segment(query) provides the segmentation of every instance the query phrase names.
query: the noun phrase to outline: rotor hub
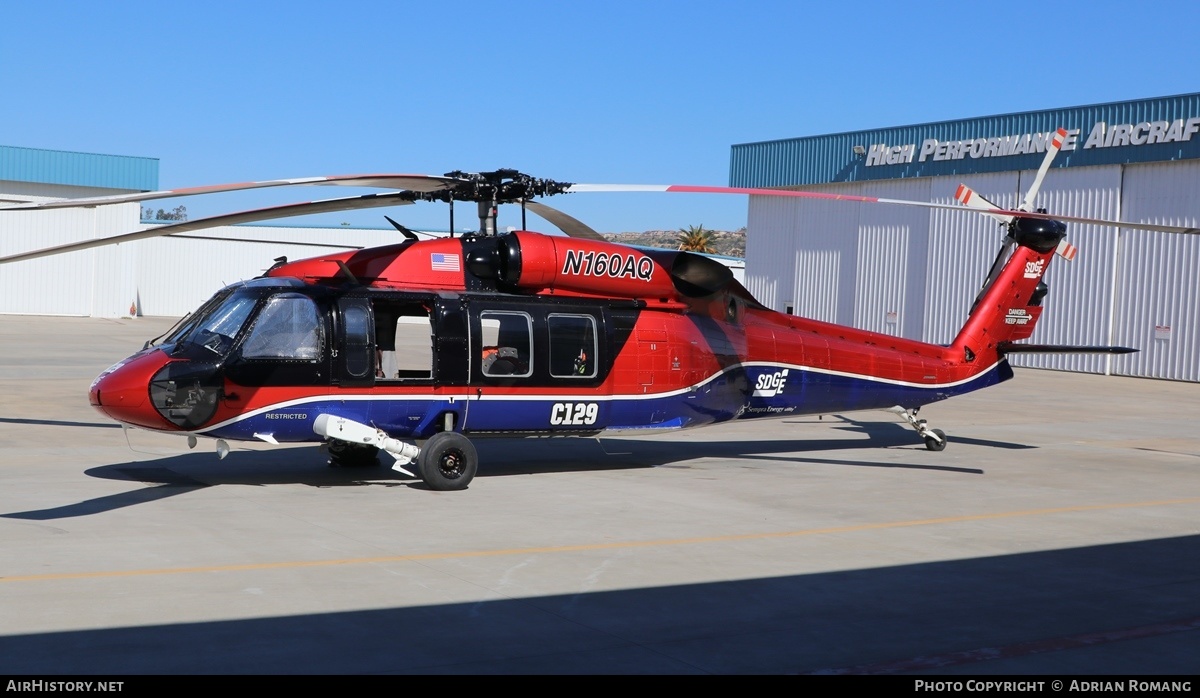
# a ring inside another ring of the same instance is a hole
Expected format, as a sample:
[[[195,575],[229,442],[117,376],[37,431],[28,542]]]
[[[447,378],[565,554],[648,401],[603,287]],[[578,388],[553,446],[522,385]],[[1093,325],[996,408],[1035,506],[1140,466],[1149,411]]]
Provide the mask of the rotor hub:
[[[495,171],[474,173],[455,171],[445,173],[445,177],[461,180],[459,184],[439,191],[418,193],[418,198],[423,200],[448,202],[452,201],[475,202],[494,205],[509,203],[516,203],[533,198],[565,193],[572,183],[533,177],[512,169],[500,169]]]

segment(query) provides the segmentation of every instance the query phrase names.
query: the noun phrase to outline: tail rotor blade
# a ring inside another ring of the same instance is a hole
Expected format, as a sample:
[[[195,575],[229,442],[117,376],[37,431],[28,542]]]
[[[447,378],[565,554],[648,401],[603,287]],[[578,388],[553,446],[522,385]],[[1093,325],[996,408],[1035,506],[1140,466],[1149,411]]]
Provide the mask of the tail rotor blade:
[[[986,199],[964,184],[960,184],[955,193],[955,198],[961,203],[969,207],[982,211],[990,217],[1004,224],[1008,224],[1014,219],[1013,216],[999,214],[990,212],[1001,208]]]
[[[1061,148],[1067,134],[1066,129],[1058,128],[1046,150],[1046,154],[1034,180],[1023,201],[1019,207],[1020,211],[1033,211],[1033,204],[1045,176],[1053,160]]]

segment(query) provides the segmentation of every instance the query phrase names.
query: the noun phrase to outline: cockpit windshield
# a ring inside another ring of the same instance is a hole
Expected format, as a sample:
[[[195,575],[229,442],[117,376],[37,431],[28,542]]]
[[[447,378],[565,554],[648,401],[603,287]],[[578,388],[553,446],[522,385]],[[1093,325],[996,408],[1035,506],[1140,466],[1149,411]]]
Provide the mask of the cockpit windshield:
[[[188,343],[203,347],[220,356],[225,356],[231,348],[235,339],[258,302],[259,294],[244,292],[220,293],[211,300],[173,332],[163,339],[163,343]]]
[[[217,305],[229,295],[230,291],[226,289],[217,293],[203,304],[198,310],[188,313],[182,317],[165,333],[147,342],[147,347],[175,343],[195,329],[196,322],[204,317]]]

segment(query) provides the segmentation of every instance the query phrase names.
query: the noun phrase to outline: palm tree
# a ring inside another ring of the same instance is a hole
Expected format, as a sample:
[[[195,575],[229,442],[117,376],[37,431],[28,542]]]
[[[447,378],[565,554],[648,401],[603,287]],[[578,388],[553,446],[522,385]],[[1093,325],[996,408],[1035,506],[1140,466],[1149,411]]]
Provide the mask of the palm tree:
[[[712,239],[713,231],[705,229],[702,225],[679,229],[679,249],[685,251],[708,253],[715,253],[716,249],[712,244]]]

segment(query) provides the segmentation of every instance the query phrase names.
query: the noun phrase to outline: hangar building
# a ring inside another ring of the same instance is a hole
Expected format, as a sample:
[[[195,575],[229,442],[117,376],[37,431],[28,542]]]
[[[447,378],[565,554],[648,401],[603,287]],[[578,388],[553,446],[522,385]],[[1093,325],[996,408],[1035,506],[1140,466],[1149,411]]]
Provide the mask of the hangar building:
[[[1200,227],[1200,93],[1166,97],[736,145],[731,150],[730,186],[804,190],[951,204],[961,182],[1002,208],[1016,209],[1033,180],[1052,135],[1061,126],[1069,136],[1045,178],[1035,204],[1053,214]],[[750,196],[747,224],[746,286],[765,306],[803,316],[934,343],[949,343],[959,329],[1005,237],[997,221],[981,214],[904,206]],[[1010,358],[1014,365],[1200,382],[1200,236],[1068,223],[1068,240],[1080,250],[1071,263],[1057,256],[1044,277],[1051,290],[1030,343],[1127,346],[1140,350],[1130,355],[1018,354]]]

